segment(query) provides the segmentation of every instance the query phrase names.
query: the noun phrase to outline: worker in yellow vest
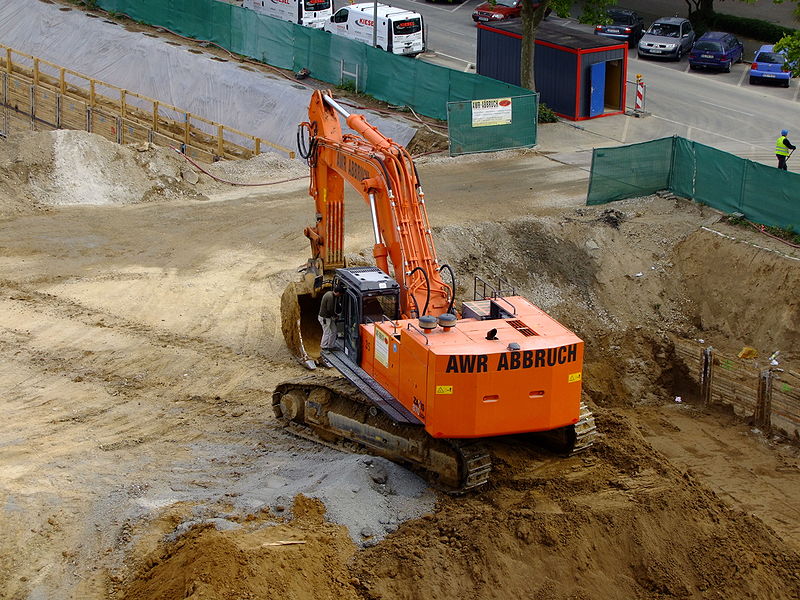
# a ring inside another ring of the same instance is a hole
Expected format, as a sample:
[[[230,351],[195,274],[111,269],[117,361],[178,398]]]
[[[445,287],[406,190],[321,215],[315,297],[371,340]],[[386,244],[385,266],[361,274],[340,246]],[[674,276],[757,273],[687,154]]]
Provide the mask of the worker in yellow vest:
[[[781,131],[781,136],[777,139],[776,144],[775,151],[778,162],[778,169],[787,170],[787,159],[795,148],[787,138],[789,131],[785,129]]]

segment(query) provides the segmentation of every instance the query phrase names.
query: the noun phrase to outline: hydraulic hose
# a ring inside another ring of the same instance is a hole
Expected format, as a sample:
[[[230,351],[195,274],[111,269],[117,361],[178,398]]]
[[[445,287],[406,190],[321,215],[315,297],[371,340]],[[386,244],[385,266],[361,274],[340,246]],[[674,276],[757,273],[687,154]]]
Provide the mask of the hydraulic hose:
[[[421,316],[418,303],[414,295],[412,294],[410,294],[410,296],[413,301],[415,305],[415,309],[417,314],[417,317]]]
[[[426,283],[426,302],[423,311],[420,316],[426,315],[430,301],[430,280],[428,275],[424,268],[417,266],[406,275],[410,278],[416,271],[420,271],[423,275],[425,279]]]
[[[448,308],[447,312],[453,314],[453,307],[455,299],[456,280],[453,269],[449,265],[445,263],[439,268],[439,272],[445,269],[450,273],[451,277],[452,285],[450,289],[451,295],[451,299]]]
[[[298,153],[309,165],[313,167],[317,144],[317,139],[315,133],[312,129],[312,125],[306,122],[298,124],[297,135],[297,143]],[[302,132],[307,129],[308,131],[308,142],[306,138]]]

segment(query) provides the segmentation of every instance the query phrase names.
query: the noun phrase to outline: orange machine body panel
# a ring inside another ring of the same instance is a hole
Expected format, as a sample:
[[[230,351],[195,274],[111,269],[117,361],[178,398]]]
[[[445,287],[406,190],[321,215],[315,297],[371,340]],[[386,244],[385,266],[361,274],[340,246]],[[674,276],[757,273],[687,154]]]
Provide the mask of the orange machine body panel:
[[[583,355],[583,343],[581,339],[524,298],[515,296],[505,299],[517,309],[513,318],[484,320],[462,319],[449,331],[440,327],[423,334],[414,319],[362,325],[362,368],[423,422],[428,433],[439,438],[470,438],[549,430],[574,424],[579,420]],[[495,339],[486,340],[487,333],[492,329],[496,330]]]

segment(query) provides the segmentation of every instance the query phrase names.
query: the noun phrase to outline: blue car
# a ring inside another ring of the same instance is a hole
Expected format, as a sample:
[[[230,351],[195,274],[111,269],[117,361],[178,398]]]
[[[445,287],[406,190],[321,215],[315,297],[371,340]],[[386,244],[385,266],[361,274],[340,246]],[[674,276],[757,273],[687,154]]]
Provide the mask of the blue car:
[[[753,62],[751,66],[749,80],[750,84],[772,81],[779,82],[785,87],[789,87],[791,75],[787,64],[785,55],[779,52],[775,52],[773,45],[764,45],[757,51]]]
[[[696,40],[691,49],[688,57],[690,68],[694,69],[703,68],[711,68],[730,72],[732,63],[741,62],[744,48],[742,43],[732,34],[723,32],[707,32]]]

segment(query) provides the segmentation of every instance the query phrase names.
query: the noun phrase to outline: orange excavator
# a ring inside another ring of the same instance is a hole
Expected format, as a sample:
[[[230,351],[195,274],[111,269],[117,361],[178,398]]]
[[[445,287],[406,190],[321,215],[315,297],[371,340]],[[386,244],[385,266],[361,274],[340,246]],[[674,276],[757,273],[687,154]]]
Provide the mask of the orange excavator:
[[[315,224],[304,231],[311,244],[311,258],[301,270],[302,279],[288,287],[282,298],[282,329],[290,351],[312,369],[317,359],[337,369],[343,377],[310,374],[278,385],[273,394],[274,413],[297,433],[327,443],[351,443],[422,472],[428,479],[449,492],[460,493],[487,483],[492,461],[483,440],[496,436],[541,432],[567,454],[590,447],[595,434],[594,416],[581,401],[583,341],[501,280],[497,286],[475,277],[472,298],[455,305],[456,280],[452,269],[437,258],[417,170],[407,150],[382,134],[361,115],[348,113],[328,92],[314,91],[309,108],[309,120],[298,128],[298,149],[311,168],[310,192],[316,207]],[[376,266],[346,267],[344,256],[344,182],[356,189],[369,208],[374,239],[373,254]],[[341,291],[338,297],[336,349],[319,349],[321,329],[317,317],[322,294],[333,286]],[[343,133],[340,118],[344,120],[353,133]]]

